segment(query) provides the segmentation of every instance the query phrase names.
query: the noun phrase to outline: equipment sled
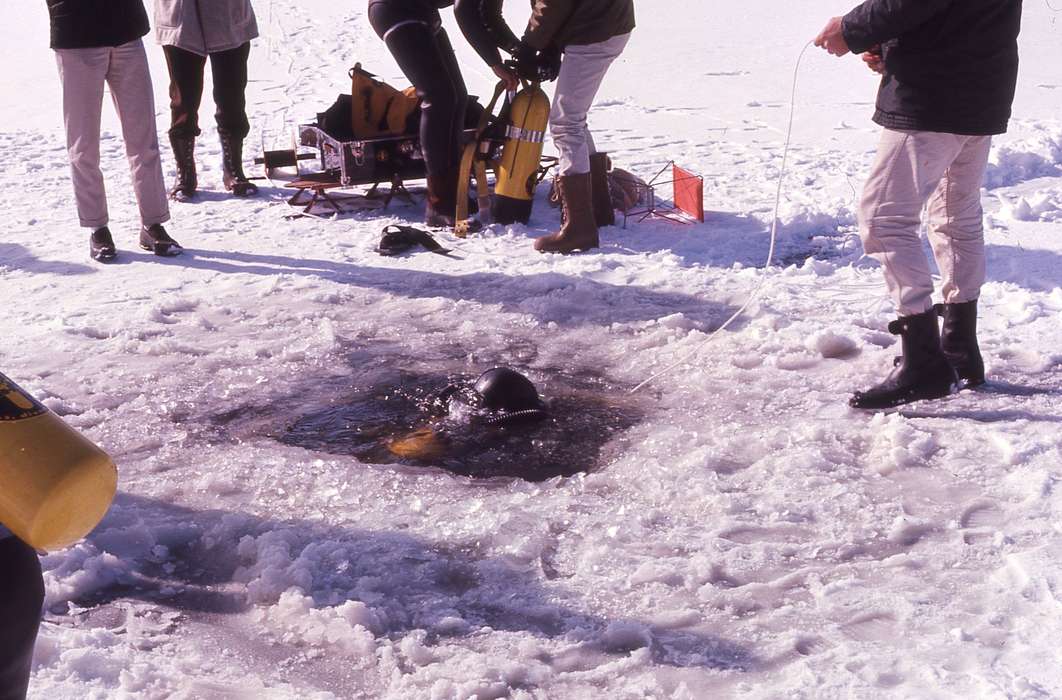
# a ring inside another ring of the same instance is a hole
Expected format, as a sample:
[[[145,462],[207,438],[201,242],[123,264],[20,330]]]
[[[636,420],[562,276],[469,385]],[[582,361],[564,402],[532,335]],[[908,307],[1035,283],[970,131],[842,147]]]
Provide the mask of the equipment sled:
[[[309,215],[319,204],[337,214],[386,207],[395,196],[412,203],[414,199],[406,183],[426,179],[427,173],[419,139],[419,106],[409,90],[401,91],[378,81],[358,65],[351,71],[352,95],[342,95],[312,122],[297,126],[297,139],[291,150],[268,151],[254,162],[264,165],[268,179],[277,168],[294,167],[297,175],[285,185],[297,191],[287,202]],[[526,222],[535,186],[541,181],[554,159],[541,160],[541,139],[550,105],[536,84],[527,84],[516,96],[507,95],[498,114],[493,113],[504,90],[500,83],[488,107],[484,108],[474,96],[469,98],[465,127],[455,231],[460,236],[469,228],[468,197],[473,176],[482,217],[492,210],[487,172],[494,172],[499,195],[526,199],[517,217],[495,216],[500,223]],[[535,96],[536,110],[511,109]],[[542,124],[532,129],[524,121],[531,112]],[[365,193],[344,193],[342,190],[369,187]],[[304,172],[301,163],[315,163]]]

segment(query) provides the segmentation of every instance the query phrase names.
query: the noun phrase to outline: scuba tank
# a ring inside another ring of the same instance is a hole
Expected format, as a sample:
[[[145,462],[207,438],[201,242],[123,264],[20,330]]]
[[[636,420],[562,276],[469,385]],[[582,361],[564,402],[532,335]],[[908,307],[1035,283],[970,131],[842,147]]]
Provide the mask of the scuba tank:
[[[55,550],[68,546],[88,534],[104,516],[116,492],[117,471],[109,456],[0,372],[0,522],[24,542],[39,550]]]
[[[526,86],[514,97],[509,108],[509,123],[506,130],[506,139],[501,160],[497,164],[492,217],[495,222],[509,224],[516,222],[527,223],[531,214],[533,199],[543,148],[543,142],[550,112],[550,101],[536,81]]]

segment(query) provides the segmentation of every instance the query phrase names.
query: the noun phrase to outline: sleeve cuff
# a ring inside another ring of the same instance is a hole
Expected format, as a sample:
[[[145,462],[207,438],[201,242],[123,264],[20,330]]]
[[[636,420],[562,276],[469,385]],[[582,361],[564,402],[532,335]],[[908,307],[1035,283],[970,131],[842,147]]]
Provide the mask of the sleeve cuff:
[[[850,51],[854,54],[861,54],[867,51],[876,43],[853,17],[853,13],[850,13],[842,18],[842,33]]]

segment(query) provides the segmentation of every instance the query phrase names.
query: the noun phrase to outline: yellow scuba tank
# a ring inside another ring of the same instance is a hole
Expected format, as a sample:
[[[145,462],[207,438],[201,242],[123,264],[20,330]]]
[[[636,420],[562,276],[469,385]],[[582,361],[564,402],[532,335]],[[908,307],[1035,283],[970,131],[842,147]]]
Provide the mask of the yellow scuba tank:
[[[501,159],[496,168],[496,180],[492,210],[492,217],[495,222],[506,224],[517,222],[527,223],[531,215],[534,192],[550,110],[550,101],[537,83],[530,83],[513,98],[509,111],[510,119],[506,134],[506,141]]]
[[[104,516],[116,492],[117,480],[116,468],[108,455],[6,377],[0,372],[0,523],[29,545],[39,550],[55,550],[70,545],[89,533]]]

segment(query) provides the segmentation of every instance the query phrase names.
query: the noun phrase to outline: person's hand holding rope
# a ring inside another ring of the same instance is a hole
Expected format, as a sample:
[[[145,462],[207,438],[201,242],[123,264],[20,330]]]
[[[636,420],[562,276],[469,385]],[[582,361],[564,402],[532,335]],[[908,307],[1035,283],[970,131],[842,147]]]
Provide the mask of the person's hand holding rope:
[[[827,24],[814,41],[815,46],[825,49],[832,55],[840,57],[846,55],[850,50],[843,33],[843,17],[834,17],[829,20]]]

